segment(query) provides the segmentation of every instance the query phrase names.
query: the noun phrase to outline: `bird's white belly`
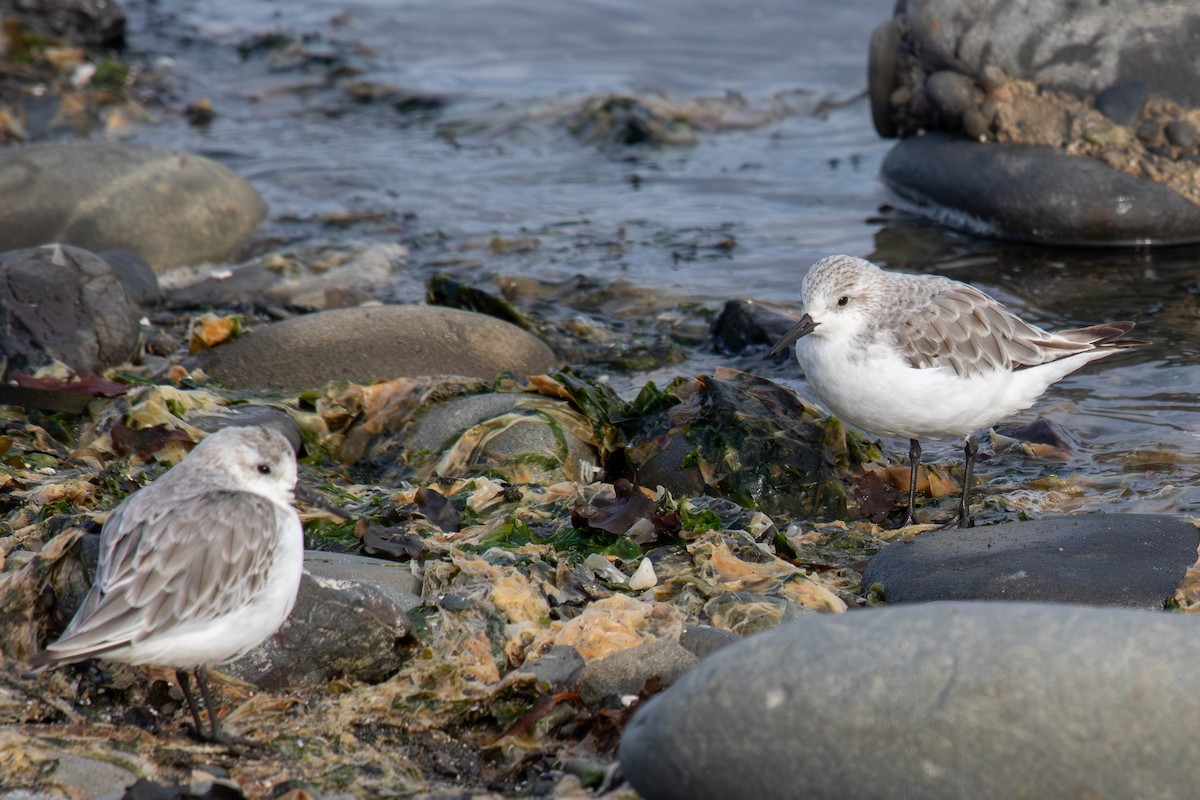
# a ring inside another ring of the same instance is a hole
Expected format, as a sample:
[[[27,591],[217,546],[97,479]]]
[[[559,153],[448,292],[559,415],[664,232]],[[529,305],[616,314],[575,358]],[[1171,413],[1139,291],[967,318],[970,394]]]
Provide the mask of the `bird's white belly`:
[[[865,352],[856,352],[807,336],[797,342],[798,360],[812,389],[833,414],[870,434],[917,439],[963,437],[992,424],[1032,404],[1044,388],[1044,384],[1034,392],[1026,391],[1017,373],[1004,371],[965,379],[946,368],[912,368],[892,351],[877,346]]]

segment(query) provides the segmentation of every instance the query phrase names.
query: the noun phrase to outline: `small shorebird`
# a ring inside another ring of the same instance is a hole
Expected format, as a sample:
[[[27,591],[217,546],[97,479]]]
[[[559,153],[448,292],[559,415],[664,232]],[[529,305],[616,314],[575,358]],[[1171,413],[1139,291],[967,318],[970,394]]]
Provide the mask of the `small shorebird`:
[[[135,665],[146,664],[173,667],[199,736],[206,739],[187,671],[193,670],[210,717],[210,739],[234,749],[233,740],[223,734],[208,686],[206,666],[229,662],[260,644],[279,628],[291,611],[296,597],[303,564],[303,535],[299,519],[291,504],[298,471],[292,446],[282,433],[270,427],[227,427],[205,438],[187,457],[154,482],[129,496],[111,513],[101,531],[100,556],[96,581],[61,637],[32,659],[35,672],[95,657]]]
[[[1144,343],[1123,338],[1135,325],[1125,320],[1052,333],[1025,322],[997,301],[970,285],[939,276],[890,273],[863,259],[838,254],[819,260],[806,275],[802,287],[803,317],[769,352],[775,356],[794,342],[796,355],[810,386],[836,416],[872,434],[910,439],[910,476],[908,505],[903,524],[913,524],[921,439],[964,437],[965,471],[958,517],[959,527],[969,526],[969,493],[977,447],[970,435],[1030,406],[1053,383],[1090,362]]]

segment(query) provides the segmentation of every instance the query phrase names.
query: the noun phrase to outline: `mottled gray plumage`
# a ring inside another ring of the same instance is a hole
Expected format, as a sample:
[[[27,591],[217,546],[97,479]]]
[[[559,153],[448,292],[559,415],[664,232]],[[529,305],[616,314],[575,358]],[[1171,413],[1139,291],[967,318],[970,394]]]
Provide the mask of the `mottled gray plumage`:
[[[97,656],[114,661],[175,667],[199,733],[199,713],[188,688],[187,669],[194,669],[209,708],[213,739],[223,741],[204,677],[204,666],[228,662],[258,645],[281,625],[294,604],[302,569],[303,537],[299,519],[290,505],[298,473],[292,444],[274,427],[228,427],[207,437],[184,460],[148,486],[129,496],[112,512],[102,528],[96,581],[61,637],[32,659],[36,671]]]

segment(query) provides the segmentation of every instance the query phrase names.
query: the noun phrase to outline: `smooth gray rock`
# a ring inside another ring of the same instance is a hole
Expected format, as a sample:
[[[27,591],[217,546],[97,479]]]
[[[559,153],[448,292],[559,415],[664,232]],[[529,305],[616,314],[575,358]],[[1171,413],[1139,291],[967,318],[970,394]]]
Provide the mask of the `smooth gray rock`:
[[[932,531],[886,546],[870,561],[862,579],[865,586],[881,584],[888,604],[942,600],[1015,600],[1160,609],[1180,585],[1189,567],[1196,561],[1200,536],[1195,526],[1181,519],[1164,515],[1098,514],[1005,523],[964,530]]]
[[[410,625],[406,613],[422,601],[391,578],[402,580],[384,567],[378,570],[360,561],[351,567],[349,558],[330,558],[330,553],[307,554],[296,604],[290,616],[272,637],[242,658],[221,666],[219,670],[267,689],[322,686],[339,675],[368,683],[382,681],[397,671],[407,658]]]
[[[57,359],[79,372],[93,372],[129,359],[137,349],[141,311],[119,273],[104,259],[86,250],[69,246],[52,245],[0,253],[0,355],[7,359],[8,367],[28,371]]]
[[[125,250],[134,253],[156,270],[175,265],[224,261],[235,252],[266,215],[266,205],[250,184],[223,165],[203,157],[164,149],[102,142],[64,142],[7,147],[0,151],[0,224],[0,251],[57,242],[71,244],[94,251]]]
[[[900,205],[947,225],[979,234],[1051,244],[1096,244],[1119,245],[1173,244],[1200,240],[1200,208],[1165,186],[1121,173],[1094,159],[1068,155],[1052,148],[1006,143],[981,143],[936,132],[902,140],[885,156],[880,176]]]
[[[550,372],[560,364],[551,350],[535,336],[513,325],[485,315],[443,307],[410,305],[360,307],[325,311],[292,318],[256,330],[202,354],[199,363],[213,376],[232,389],[258,386],[296,392],[319,387],[336,380],[367,382],[406,376],[458,375],[490,381],[505,370],[524,376]]]
[[[1013,603],[938,603],[813,617],[757,635],[713,654],[636,713],[624,733],[619,755],[625,776],[645,800],[759,800],[766,798],[925,800],[1040,798],[1192,798],[1200,779],[1194,748],[1200,725],[1188,702],[1200,692],[1200,621],[1188,616],[1157,612]]]
[[[595,704],[608,697],[623,695],[637,695],[645,686],[647,681],[653,678],[660,678],[664,686],[672,684],[683,674],[697,663],[697,657],[674,640],[664,638],[615,653],[601,660],[588,663],[574,678],[575,688],[586,703]]]
[[[196,282],[169,290],[166,294],[171,308],[206,308],[250,304],[261,301],[269,288],[279,283],[282,279],[279,273],[257,264],[248,264],[233,268],[229,274],[221,277],[209,277]]]

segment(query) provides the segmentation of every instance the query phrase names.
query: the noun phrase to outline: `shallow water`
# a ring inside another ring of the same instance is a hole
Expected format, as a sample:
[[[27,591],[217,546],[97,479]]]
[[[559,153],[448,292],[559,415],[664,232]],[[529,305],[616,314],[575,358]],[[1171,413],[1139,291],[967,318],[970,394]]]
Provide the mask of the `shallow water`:
[[[492,291],[517,279],[567,287],[580,275],[590,292],[549,292],[552,313],[585,315],[600,325],[669,335],[684,345],[685,362],[613,379],[622,386],[710,370],[720,363],[781,378],[796,374],[793,365],[767,363],[759,352],[733,358],[714,355],[701,339],[708,318],[728,298],[743,297],[786,308],[797,303],[801,276],[812,261],[836,251],[863,256],[889,267],[951,275],[991,292],[1036,323],[1056,328],[1129,317],[1153,345],[1068,376],[1017,422],[1043,414],[1075,444],[1071,461],[1049,464],[1006,453],[981,464],[982,477],[1000,487],[1055,473],[1086,487],[1082,509],[1195,512],[1200,458],[1196,321],[1198,247],[1147,252],[1035,248],[962,236],[890,209],[876,174],[891,143],[876,138],[864,94],[868,33],[891,12],[892,0],[754,0],[748,3],[611,0],[429,0],[355,3],[168,0],[130,3],[131,49],[156,61],[169,74],[179,105],[208,97],[219,115],[208,127],[192,127],[177,113],[127,131],[135,140],[213,155],[248,177],[272,207],[259,247],[399,239],[411,247],[410,274],[398,282],[392,301],[417,301],[421,284],[437,271]],[[615,92],[662,96],[679,103],[741,93],[748,117],[769,116],[765,124],[716,126],[699,131],[695,145],[621,146],[591,143],[569,133],[566,121],[583,100]],[[392,87],[411,102],[361,102],[346,89],[358,83]],[[297,42],[291,51],[255,46],[272,33]],[[928,443],[930,457],[951,460],[957,445]]]

